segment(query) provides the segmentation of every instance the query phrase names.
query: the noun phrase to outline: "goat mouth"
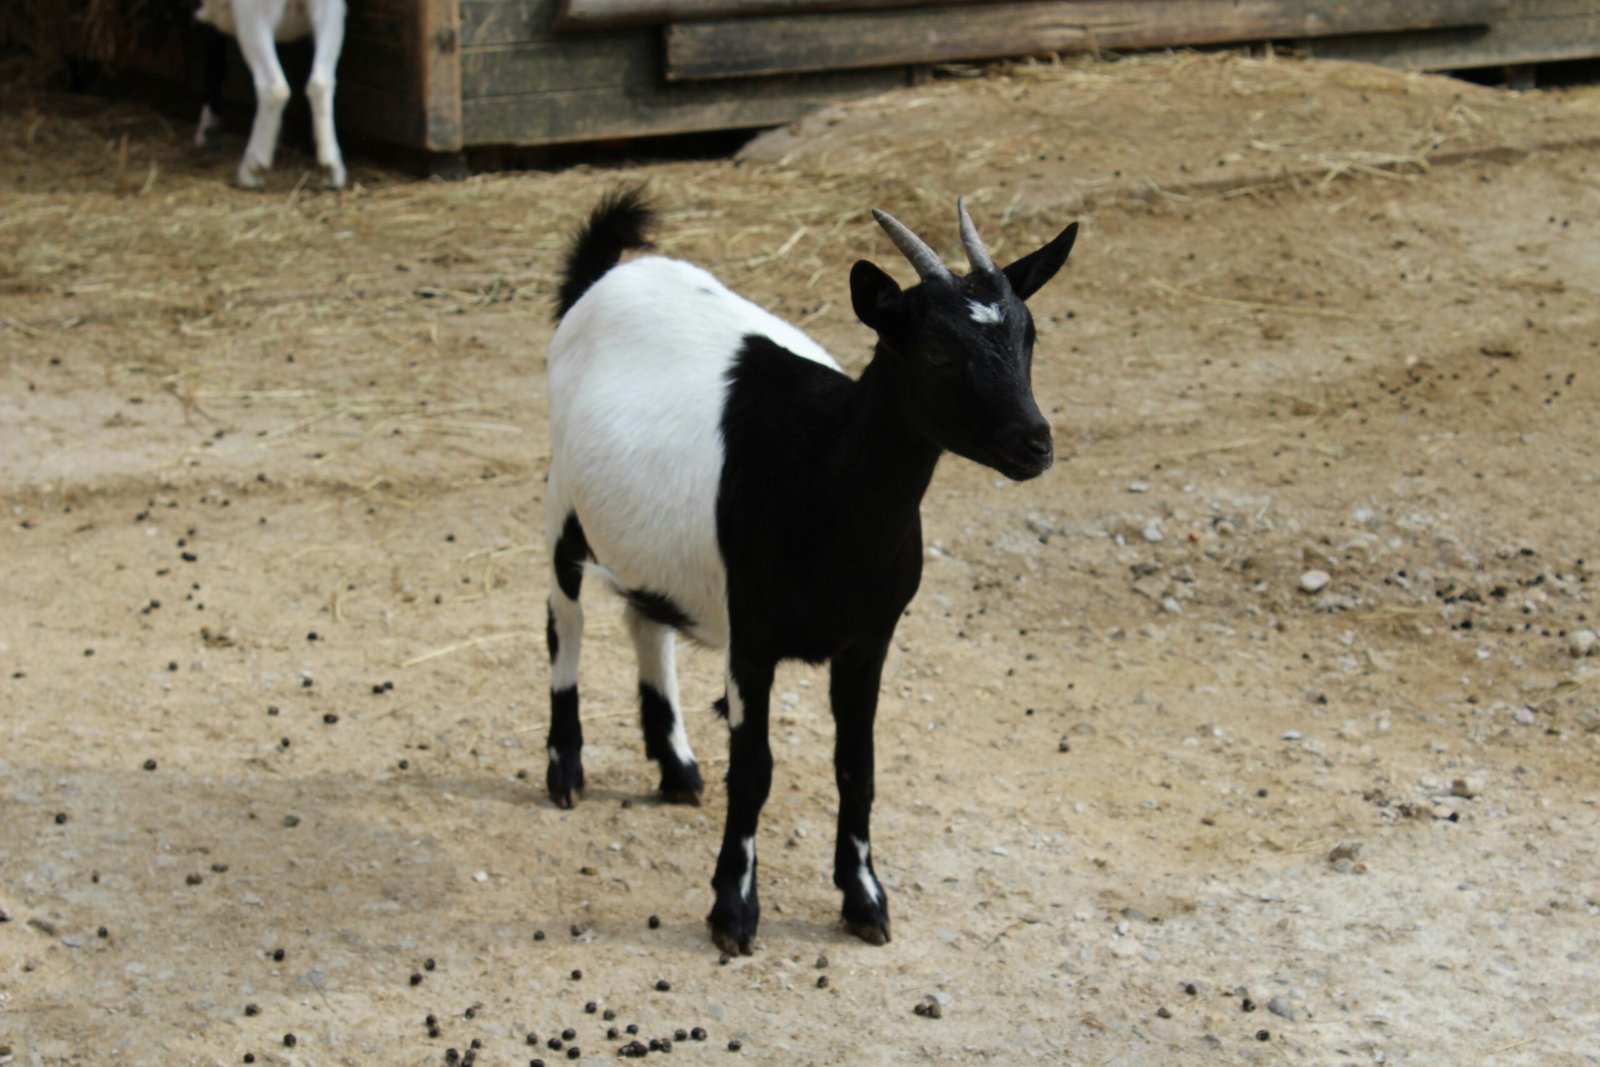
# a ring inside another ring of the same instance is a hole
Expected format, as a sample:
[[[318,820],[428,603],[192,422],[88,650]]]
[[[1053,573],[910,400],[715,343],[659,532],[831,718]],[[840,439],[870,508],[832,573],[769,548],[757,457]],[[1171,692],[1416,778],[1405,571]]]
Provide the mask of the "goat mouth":
[[[1022,482],[1034,479],[1050,469],[1054,462],[1054,452],[1040,454],[1031,450],[999,455],[991,466],[1008,479],[1017,482]]]

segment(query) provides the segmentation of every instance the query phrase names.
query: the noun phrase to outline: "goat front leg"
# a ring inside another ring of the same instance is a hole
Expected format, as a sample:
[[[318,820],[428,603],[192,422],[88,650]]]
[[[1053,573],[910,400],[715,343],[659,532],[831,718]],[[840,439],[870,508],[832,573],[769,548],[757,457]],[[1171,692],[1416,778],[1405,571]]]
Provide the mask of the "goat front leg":
[[[712,882],[716,901],[708,917],[713,941],[724,953],[750,955],[759,917],[755,837],[761,810],[770,791],[773,761],[769,743],[769,701],[775,663],[741,658],[730,652],[727,682],[727,709],[730,732],[730,760],[727,778],[728,804],[724,836]]]
[[[264,175],[272,166],[283,111],[290,96],[290,90],[276,53],[273,27],[267,23],[261,9],[253,9],[248,18],[239,20],[236,33],[242,54],[251,72],[256,98],[256,111],[249,140],[238,171],[238,182],[241,187],[256,189],[264,186]]]
[[[834,657],[831,665],[830,698],[837,731],[834,758],[839,804],[833,883],[843,892],[842,919],[848,930],[872,945],[883,945],[891,939],[887,898],[875,874],[871,856],[870,817],[875,791],[874,725],[883,663],[889,646],[887,642],[844,650]]]
[[[341,52],[344,33],[345,5],[342,0],[327,0],[316,12],[314,30],[314,54],[307,92],[313,119],[313,131],[319,165],[327,171],[325,185],[329,188],[343,188],[346,183],[347,175],[334,127],[333,108],[335,85],[335,71]]]

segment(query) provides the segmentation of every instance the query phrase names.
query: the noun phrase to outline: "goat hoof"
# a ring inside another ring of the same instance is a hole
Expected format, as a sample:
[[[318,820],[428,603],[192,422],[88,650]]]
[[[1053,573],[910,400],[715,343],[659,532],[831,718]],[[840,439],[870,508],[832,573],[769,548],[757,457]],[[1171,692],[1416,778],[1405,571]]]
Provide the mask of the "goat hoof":
[[[857,920],[846,916],[844,922],[846,929],[851,933],[869,944],[876,946],[886,945],[891,939],[888,920],[884,919],[881,923]]]
[[[324,167],[324,188],[336,190],[345,188],[347,180],[347,172],[342,163]]]
[[[242,189],[259,190],[265,188],[265,181],[263,173],[264,169],[251,165],[247,165],[240,168],[237,175],[237,183]]]
[[[685,765],[673,766],[663,766],[660,787],[661,799],[666,803],[700,806],[704,790],[704,783],[697,763],[691,762]]]
[[[711,935],[714,944],[723,953],[730,956],[742,955],[747,956],[753,955],[750,938],[740,941],[733,935],[713,927]]]
[[[584,775],[579,757],[574,754],[557,761],[552,761],[547,768],[547,791],[552,801],[558,808],[569,810],[574,807],[584,787]]]
[[[886,899],[882,896],[881,887],[877,899],[868,899],[859,893],[853,898],[847,895],[842,910],[843,924],[848,931],[873,946],[882,946],[890,942],[890,922]]]
[[[729,955],[752,955],[752,944],[759,922],[759,903],[753,898],[746,900],[733,893],[727,894],[727,899],[719,892],[719,898],[708,917],[713,943],[723,952]]]

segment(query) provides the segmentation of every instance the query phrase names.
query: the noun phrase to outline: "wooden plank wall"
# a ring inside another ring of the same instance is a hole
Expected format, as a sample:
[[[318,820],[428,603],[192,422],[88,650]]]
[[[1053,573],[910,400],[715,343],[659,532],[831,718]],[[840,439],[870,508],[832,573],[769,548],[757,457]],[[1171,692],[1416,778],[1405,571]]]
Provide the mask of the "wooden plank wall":
[[[717,84],[667,86],[662,73],[660,32],[653,29],[628,29],[599,32],[558,32],[554,27],[558,0],[460,0],[461,123],[467,145],[562,143],[674,132],[754,127],[789,122],[810,106],[880,92],[908,80],[905,68],[823,72],[809,75],[736,79]]]
[[[1306,43],[1307,51],[1316,56],[1366,61],[1413,70],[1441,70],[1520,65],[1600,57],[1600,0],[1513,0],[1505,14],[1485,27],[1351,37],[1337,37]]]
[[[1059,52],[1162,47],[1468,25],[1484,25],[1505,11],[1507,0],[1369,0],[1359,3],[1302,0],[1031,0],[1024,2],[982,3],[901,10],[876,10],[704,20],[674,24],[666,29],[667,78],[677,80],[743,76],[802,70],[859,68],[892,63],[939,62]]]

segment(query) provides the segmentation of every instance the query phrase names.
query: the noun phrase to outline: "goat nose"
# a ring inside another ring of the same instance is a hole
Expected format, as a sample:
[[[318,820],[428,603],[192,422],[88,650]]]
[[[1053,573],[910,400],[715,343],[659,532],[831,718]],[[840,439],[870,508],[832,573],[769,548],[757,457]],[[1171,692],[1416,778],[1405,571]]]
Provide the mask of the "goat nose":
[[[1042,424],[1026,432],[1024,439],[1028,448],[1042,456],[1050,455],[1052,448],[1052,436],[1050,428],[1047,424]]]

